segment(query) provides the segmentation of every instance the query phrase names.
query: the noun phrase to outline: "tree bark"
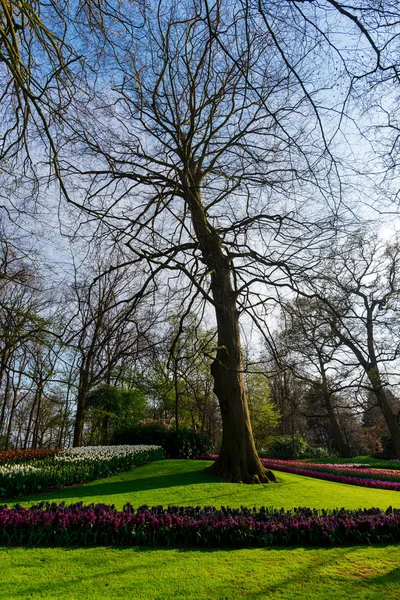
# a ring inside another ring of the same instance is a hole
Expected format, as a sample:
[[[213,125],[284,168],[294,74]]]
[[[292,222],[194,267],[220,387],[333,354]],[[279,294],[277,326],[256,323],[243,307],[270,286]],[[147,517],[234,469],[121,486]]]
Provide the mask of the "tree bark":
[[[243,368],[238,312],[236,304],[236,294],[232,288],[230,259],[223,251],[221,238],[208,222],[201,198],[200,189],[200,180],[196,181],[196,175],[192,172],[184,175],[185,199],[189,207],[194,228],[204,260],[211,277],[211,289],[214,303],[218,335],[218,347],[215,359],[212,364],[211,370],[214,381],[214,391],[218,399],[222,418],[222,443],[218,459],[208,470],[228,481],[248,483],[263,483],[277,480],[272,472],[262,466],[255,447],[242,374]]]
[[[80,379],[77,397],[77,408],[76,412],[74,428],[73,447],[78,447],[82,445],[83,431],[87,397],[90,391],[90,387],[88,382],[89,378],[88,373],[84,372],[80,374]]]
[[[345,458],[351,455],[350,449],[343,436],[335,415],[329,396],[329,398],[327,398],[325,403],[330,424],[332,428],[333,444],[334,448],[339,454],[339,456]]]
[[[396,453],[397,458],[400,459],[400,426],[397,419],[397,415],[394,413],[386,394],[380,376],[378,368],[377,367],[367,370],[367,375],[379,406],[382,411],[384,417],[392,439]]]
[[[320,353],[318,357],[322,380],[323,394],[328,417],[332,430],[334,449],[338,452],[341,457],[345,458],[350,456],[350,449],[343,436],[336,417],[332,404],[330,391],[328,387],[328,381],[324,362]]]

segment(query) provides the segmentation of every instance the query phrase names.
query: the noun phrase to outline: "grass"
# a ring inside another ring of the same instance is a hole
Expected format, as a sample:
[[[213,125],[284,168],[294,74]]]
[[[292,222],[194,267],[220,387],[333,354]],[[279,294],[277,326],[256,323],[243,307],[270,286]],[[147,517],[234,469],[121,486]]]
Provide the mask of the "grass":
[[[79,501],[112,504],[121,509],[127,501],[136,507],[145,504],[150,506],[161,505],[212,505],[217,507],[224,506],[264,506],[289,509],[296,507],[329,508],[343,507],[351,509],[374,507],[400,506],[400,493],[395,491],[381,490],[319,480],[287,473],[277,472],[278,484],[248,485],[227,483],[205,472],[204,468],[212,462],[202,461],[169,460],[155,462],[133,470],[87,484],[27,497],[21,504],[28,506],[35,502],[43,500],[72,503]]]
[[[234,599],[259,600],[270,598],[281,600],[344,600],[351,597],[357,600],[398,600],[400,579],[400,545],[374,547],[241,549],[233,550],[138,548],[119,549],[98,547],[69,549],[51,548],[0,548],[0,600],[11,600],[25,598],[56,600],[105,600],[117,598],[135,600],[229,600]],[[178,504],[221,505],[262,505],[291,508],[295,506],[328,507],[344,506],[348,508],[400,505],[400,492],[371,489],[322,481],[278,472],[279,483],[259,486],[249,486],[225,483],[204,472],[205,461],[178,461],[170,460],[153,463],[113,477],[77,487],[29,497],[23,504],[29,505],[42,499],[71,502],[79,501],[113,503],[120,509],[127,500],[134,505]]]
[[[85,548],[69,550],[57,549],[0,549],[0,598],[6,600],[34,599],[103,600],[127,599],[134,600],[231,600],[235,599],[258,600],[270,598],[281,600],[344,600],[350,598],[357,600],[399,600],[400,571],[399,564],[400,550],[398,546],[321,549],[280,549],[206,550]]]

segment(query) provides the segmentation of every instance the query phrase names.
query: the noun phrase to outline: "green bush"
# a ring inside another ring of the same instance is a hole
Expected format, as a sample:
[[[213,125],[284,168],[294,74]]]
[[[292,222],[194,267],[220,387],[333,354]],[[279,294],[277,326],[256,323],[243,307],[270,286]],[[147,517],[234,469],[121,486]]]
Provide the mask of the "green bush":
[[[330,454],[324,449],[325,448],[308,446],[304,458],[316,459],[329,458],[336,458],[336,454]]]
[[[267,453],[261,453],[262,457],[281,459],[285,459],[289,460],[307,457],[310,451],[310,447],[301,435],[296,435],[294,436],[281,436],[277,437]]]
[[[396,451],[394,445],[393,440],[390,434],[386,434],[381,437],[382,451],[372,454],[373,458],[388,459],[393,459],[397,458]]]
[[[181,458],[185,459],[194,458],[198,456],[210,454],[212,447],[211,441],[207,437],[188,428],[170,429],[160,424],[157,423],[149,425],[138,425],[127,428],[114,434],[110,444],[125,444],[152,444],[161,446],[164,450],[168,458]]]

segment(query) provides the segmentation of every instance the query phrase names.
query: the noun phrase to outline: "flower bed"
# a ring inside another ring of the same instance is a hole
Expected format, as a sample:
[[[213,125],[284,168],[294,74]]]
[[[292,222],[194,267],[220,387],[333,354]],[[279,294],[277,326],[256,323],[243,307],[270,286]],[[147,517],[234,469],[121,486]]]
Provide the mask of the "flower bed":
[[[330,481],[360,486],[382,489],[387,489],[396,491],[400,490],[400,476],[389,471],[381,470],[350,468],[352,469],[336,469],[334,465],[319,465],[316,469],[313,464],[309,467],[310,463],[294,463],[291,461],[280,461],[269,459],[261,459],[262,464],[267,468]]]
[[[62,450],[58,449],[42,449],[40,450],[22,450],[0,451],[0,465],[4,463],[13,464],[27,462],[33,460],[38,460],[48,458],[54,456]]]
[[[99,446],[68,449],[60,452],[52,458],[38,461],[32,461],[28,464],[5,464],[0,467],[0,497],[5,498],[21,496],[64,486],[82,483],[104,477],[108,477],[120,472],[126,471],[149,462],[165,458],[164,451],[158,446]]]
[[[382,469],[361,469],[352,467],[347,469],[340,465],[312,463],[305,463],[298,461],[294,461],[273,459],[261,458],[261,462],[266,468],[335,482],[380,489],[400,491],[400,473]],[[216,460],[219,455],[199,456],[199,460]]]
[[[397,471],[386,469],[376,469],[369,467],[365,468],[363,465],[357,464],[337,464],[317,463],[297,461],[270,459],[266,458],[260,460],[265,461],[269,464],[274,464],[276,469],[280,469],[280,466],[296,468],[300,468],[317,472],[330,473],[336,475],[341,475],[353,477],[385,481],[400,483],[400,473]]]
[[[139,452],[148,451],[159,450],[161,446],[151,445],[117,445],[115,446],[87,446],[71,448],[63,450],[57,455],[54,457],[55,463],[72,463],[93,461],[91,462],[111,461],[118,458],[119,459],[133,456]]]
[[[100,504],[84,506],[81,502],[70,506],[43,503],[29,508],[0,506],[0,545],[44,546],[101,545],[125,546],[148,545],[153,546],[262,547],[274,545],[295,546],[319,545],[326,546],[349,544],[391,543],[400,541],[400,509],[367,509],[354,511],[344,510],[321,511],[304,508],[288,511],[262,508],[258,510],[243,508],[238,509],[206,507],[202,509],[198,507],[141,507],[136,511],[128,504],[119,512],[114,507]]]

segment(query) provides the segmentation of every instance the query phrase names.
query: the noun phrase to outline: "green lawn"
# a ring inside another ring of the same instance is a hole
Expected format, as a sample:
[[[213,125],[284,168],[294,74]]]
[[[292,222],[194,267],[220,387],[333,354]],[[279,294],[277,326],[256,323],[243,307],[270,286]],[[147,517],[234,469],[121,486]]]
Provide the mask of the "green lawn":
[[[29,598],[84,600],[110,599],[151,600],[182,600],[189,599],[232,600],[238,598],[257,600],[272,598],[282,600],[382,600],[399,600],[400,578],[400,545],[374,547],[241,549],[235,550],[135,548],[122,549],[104,548],[45,549],[0,548],[0,598],[6,600]],[[375,506],[400,505],[400,493],[332,483],[278,472],[279,483],[259,486],[249,486],[225,483],[204,472],[205,461],[176,461],[170,460],[150,464],[111,478],[26,499],[25,506],[42,499],[113,503],[120,508],[127,500],[135,506],[163,504],[228,505],[262,505],[291,508],[295,506],[326,507],[344,506],[348,508]]]
[[[35,599],[106,600],[206,600],[264,599],[295,600],[399,600],[400,578],[400,546],[374,548],[358,547],[330,549],[271,549],[215,550],[135,549],[87,548],[69,550],[57,549],[0,549],[0,598],[6,600]]]
[[[121,509],[125,503],[129,502],[135,507],[145,504],[150,506],[159,505],[212,505],[217,507],[224,506],[263,506],[289,509],[294,507],[329,508],[347,508],[400,506],[400,493],[395,491],[380,490],[330,482],[286,473],[276,472],[278,483],[274,484],[253,485],[233,484],[227,483],[205,472],[204,468],[212,462],[205,461],[168,460],[155,462],[119,475],[87,484],[29,497],[20,503],[26,506],[41,500],[65,501],[71,503],[79,501],[112,504]]]

